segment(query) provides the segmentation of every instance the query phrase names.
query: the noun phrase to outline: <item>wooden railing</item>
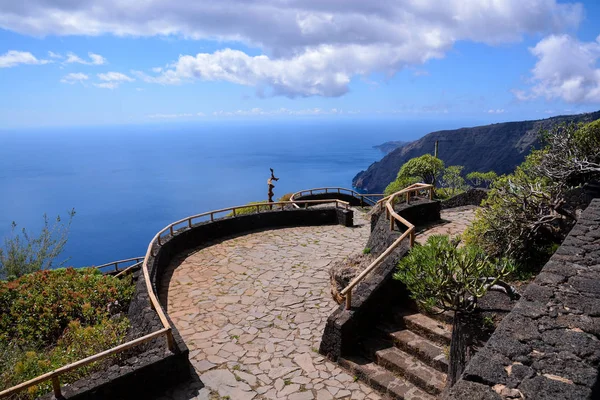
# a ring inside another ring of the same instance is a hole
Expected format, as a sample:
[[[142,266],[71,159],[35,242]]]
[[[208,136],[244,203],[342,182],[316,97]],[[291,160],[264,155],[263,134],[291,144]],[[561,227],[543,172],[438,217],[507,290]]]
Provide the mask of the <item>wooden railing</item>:
[[[195,215],[172,223],[157,233],[149,243],[146,254],[141,263],[147,290],[152,307],[156,312],[163,326],[160,330],[122,344],[102,352],[67,365],[7,389],[0,391],[0,398],[4,398],[49,380],[52,384],[54,396],[58,398],[62,398],[60,376],[75,369],[120,353],[128,349],[160,337],[164,336],[169,350],[175,352],[175,345],[171,326],[153,289],[148,268],[149,259],[154,256],[153,249],[155,244],[161,247],[164,233],[168,232],[171,237],[179,230],[192,228],[193,220],[206,217],[212,222],[216,220],[215,215],[227,212],[233,213],[233,218],[237,216],[237,210],[256,207],[255,213],[268,212],[274,208],[284,210],[286,206],[293,206],[297,203],[304,204],[322,204],[333,203],[335,207],[349,209],[349,203],[341,200],[333,199],[325,199],[321,200],[308,200],[276,202],[267,202],[226,208]],[[118,271],[118,264],[142,260],[140,258],[125,259],[95,267],[102,268],[114,265],[116,271],[120,274],[127,270]],[[128,267],[128,269],[137,266],[139,262]],[[186,223],[186,225],[176,229],[176,227]],[[264,210],[267,206],[270,210]]]
[[[433,185],[417,183],[382,199],[377,204],[380,211],[385,207],[387,217],[390,221],[390,230],[394,230],[395,225],[399,222],[406,227],[406,230],[379,256],[357,276],[339,293],[345,297],[345,305],[346,309],[351,309],[352,293],[353,288],[357,285],[370,273],[407,238],[409,238],[409,246],[412,248],[414,244],[415,230],[415,226],[395,212],[394,205],[399,197],[405,197],[406,203],[410,202],[411,195],[416,195],[421,192],[427,192],[430,200],[433,198]]]
[[[115,269],[112,271],[102,271],[107,273],[119,273],[124,271],[123,269],[119,269],[119,265],[134,263],[130,265],[126,265],[126,269],[136,266],[144,260],[144,257],[136,257],[132,258],[115,261],[97,266],[93,267],[100,270],[111,267]]]
[[[378,202],[372,198],[384,197],[384,194],[365,194],[359,193],[353,190],[344,188],[336,187],[326,187],[324,188],[316,188],[304,190],[294,193],[290,198],[291,201],[296,201],[295,199],[305,196],[321,194],[346,194],[361,200],[361,205],[375,206]],[[299,208],[299,205],[294,204],[295,208]]]

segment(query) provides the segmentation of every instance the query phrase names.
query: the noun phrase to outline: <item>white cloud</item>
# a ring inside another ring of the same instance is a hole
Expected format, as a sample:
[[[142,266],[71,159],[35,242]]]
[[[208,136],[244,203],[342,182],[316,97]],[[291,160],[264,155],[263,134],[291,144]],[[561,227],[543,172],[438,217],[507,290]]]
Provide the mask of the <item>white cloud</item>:
[[[124,74],[117,72],[109,72],[105,73],[101,73],[97,74],[97,76],[100,80],[104,81],[125,82],[130,82],[134,81],[134,79]]]
[[[584,8],[578,3],[560,3],[556,0],[505,0],[501,1],[465,0],[410,0],[393,2],[356,0],[254,1],[232,0],[187,2],[167,0],[155,0],[133,4],[125,0],[90,0],[83,2],[52,0],[28,0],[28,7],[22,7],[18,1],[0,0],[4,3],[0,12],[0,27],[29,35],[100,35],[105,34],[142,36],[177,35],[198,39],[238,41],[262,50],[263,55],[253,56],[234,50],[223,50],[210,54],[183,55],[171,66],[161,70],[155,69],[152,76],[136,70],[135,75],[149,83],[177,84],[198,79],[227,81],[255,87],[264,94],[339,96],[348,90],[348,83],[356,76],[363,77],[378,71],[390,76],[406,66],[419,65],[432,58],[441,57],[458,41],[470,41],[491,44],[519,41],[524,34],[557,33],[578,25],[582,18]]]
[[[46,64],[52,61],[47,60],[39,59],[29,52],[11,50],[4,54],[0,55],[0,68],[8,68],[16,66],[20,64],[38,65],[42,64]]]
[[[94,53],[89,52],[87,56],[91,59],[88,61],[84,60],[75,54],[71,52],[69,52],[65,61],[65,63],[77,63],[85,65],[102,65],[106,63],[106,59],[102,56]]]
[[[487,112],[487,113],[492,114],[501,114],[505,112],[505,110],[503,109],[489,109]]]
[[[83,73],[69,73],[62,78],[60,82],[68,84],[82,83],[83,85],[83,82],[88,80],[89,76]]]
[[[48,51],[48,56],[51,58],[59,59],[63,58],[61,54],[53,52],[54,51]]]
[[[122,73],[118,72],[108,72],[106,73],[100,73],[96,76],[103,82],[99,83],[94,83],[94,86],[101,88],[110,89],[115,89],[119,87],[121,83],[128,82],[132,82],[136,80]]]
[[[512,90],[518,100],[526,100],[543,97],[549,100],[560,99],[570,103],[600,103],[600,70],[598,63],[600,56],[600,35],[594,42],[582,42],[568,35],[552,35],[543,39],[534,47],[529,50],[539,59],[532,71],[531,81],[534,85],[528,90]]]

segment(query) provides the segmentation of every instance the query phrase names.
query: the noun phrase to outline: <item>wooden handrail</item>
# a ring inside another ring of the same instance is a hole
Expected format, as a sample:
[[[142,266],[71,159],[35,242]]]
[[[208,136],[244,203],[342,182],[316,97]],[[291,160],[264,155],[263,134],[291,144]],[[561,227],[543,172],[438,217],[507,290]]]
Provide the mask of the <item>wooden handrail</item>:
[[[117,265],[121,263],[143,260],[141,264],[146,287],[152,307],[156,312],[163,326],[160,330],[122,344],[102,352],[59,368],[25,382],[19,384],[0,392],[0,398],[17,393],[27,388],[48,380],[52,380],[53,391],[56,398],[62,397],[59,376],[74,369],[105,358],[161,336],[165,336],[168,349],[175,352],[175,345],[171,326],[152,287],[148,266],[149,260],[153,255],[153,245],[161,246],[161,235],[168,230],[172,236],[178,231],[173,228],[184,222],[188,222],[188,227],[191,228],[193,219],[205,216],[210,216],[210,221],[215,222],[214,214],[256,206],[256,212],[260,214],[260,208],[266,206],[281,206],[282,211],[288,205],[297,203],[314,204],[321,204],[334,203],[336,207],[348,209],[350,204],[342,200],[334,199],[321,199],[319,200],[308,200],[276,202],[267,202],[226,208],[207,212],[182,219],[170,224],[157,233],[149,243],[145,256],[121,260],[101,265],[94,268],[102,268],[114,265],[117,272]],[[117,276],[141,263],[138,262],[119,272]]]
[[[165,328],[157,331],[102,352],[96,354],[49,372],[0,392],[0,398],[11,395],[30,387],[48,380],[53,380],[54,393],[56,397],[61,397],[60,386],[58,384],[58,391],[55,382],[59,376],[76,368],[81,367],[96,361],[99,361],[107,357],[121,352],[135,346],[146,342],[163,335],[169,330]]]
[[[409,245],[412,248],[414,244],[414,238],[415,226],[398,214],[393,208],[395,197],[405,195],[408,203],[411,193],[423,190],[428,190],[430,199],[432,198],[433,192],[433,185],[417,183],[383,198],[376,203],[379,205],[380,212],[383,204],[385,204],[386,210],[386,214],[390,220],[390,230],[394,230],[395,221],[402,223],[406,227],[406,231],[402,234],[380,255],[344,288],[340,293],[345,299],[345,307],[347,310],[351,309],[352,293],[352,289],[357,285],[383,261],[390,254],[408,237],[410,238]]]
[[[120,272],[118,269],[118,264],[126,263],[135,261],[135,263],[139,263],[139,262],[143,261],[144,257],[136,257],[132,258],[115,261],[97,266],[93,267],[97,269],[105,268],[111,266],[115,265],[115,272]]]
[[[336,193],[334,192],[340,193],[344,192],[354,197],[359,198],[363,201],[367,199],[375,204],[370,204],[375,206],[376,202],[369,197],[384,197],[384,194],[365,194],[359,193],[351,189],[344,188],[338,187],[323,187],[321,188],[316,188],[304,190],[294,193],[290,196],[290,200],[294,202],[301,202],[304,200],[296,200],[295,201],[296,197],[301,197],[307,195],[314,195],[314,192],[321,192],[320,194]],[[293,204],[295,208],[301,208],[297,204]]]

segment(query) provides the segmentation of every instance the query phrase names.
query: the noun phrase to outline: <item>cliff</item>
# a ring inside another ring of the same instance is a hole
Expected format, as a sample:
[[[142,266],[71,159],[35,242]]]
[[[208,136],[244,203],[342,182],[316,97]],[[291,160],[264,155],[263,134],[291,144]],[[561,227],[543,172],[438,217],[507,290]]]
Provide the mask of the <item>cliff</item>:
[[[353,178],[353,186],[371,193],[381,193],[390,182],[394,180],[400,167],[410,159],[428,153],[433,154],[435,142],[439,140],[439,148],[438,155],[444,162],[446,166],[453,165],[464,165],[464,174],[474,171],[494,171],[499,174],[511,173],[516,166],[520,164],[533,147],[539,144],[538,135],[540,129],[548,129],[557,124],[565,122],[589,122],[600,118],[600,111],[596,112],[576,115],[551,117],[547,119],[516,122],[500,123],[483,126],[433,132],[426,135],[420,139],[393,150],[380,161],[374,163],[365,171],[360,172]]]

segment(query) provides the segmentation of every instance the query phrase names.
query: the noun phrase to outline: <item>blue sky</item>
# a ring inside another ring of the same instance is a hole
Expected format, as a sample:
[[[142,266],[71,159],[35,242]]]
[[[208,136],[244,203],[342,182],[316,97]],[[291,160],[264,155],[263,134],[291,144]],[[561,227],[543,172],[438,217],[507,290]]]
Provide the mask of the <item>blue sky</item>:
[[[144,2],[130,0],[0,0],[0,128],[61,126],[254,119],[339,118],[392,118],[416,120],[464,120],[490,122],[543,118],[555,115],[600,110],[600,29],[594,22],[600,19],[598,1],[576,2],[548,0],[423,0],[390,1],[338,0],[197,1],[159,0]]]

